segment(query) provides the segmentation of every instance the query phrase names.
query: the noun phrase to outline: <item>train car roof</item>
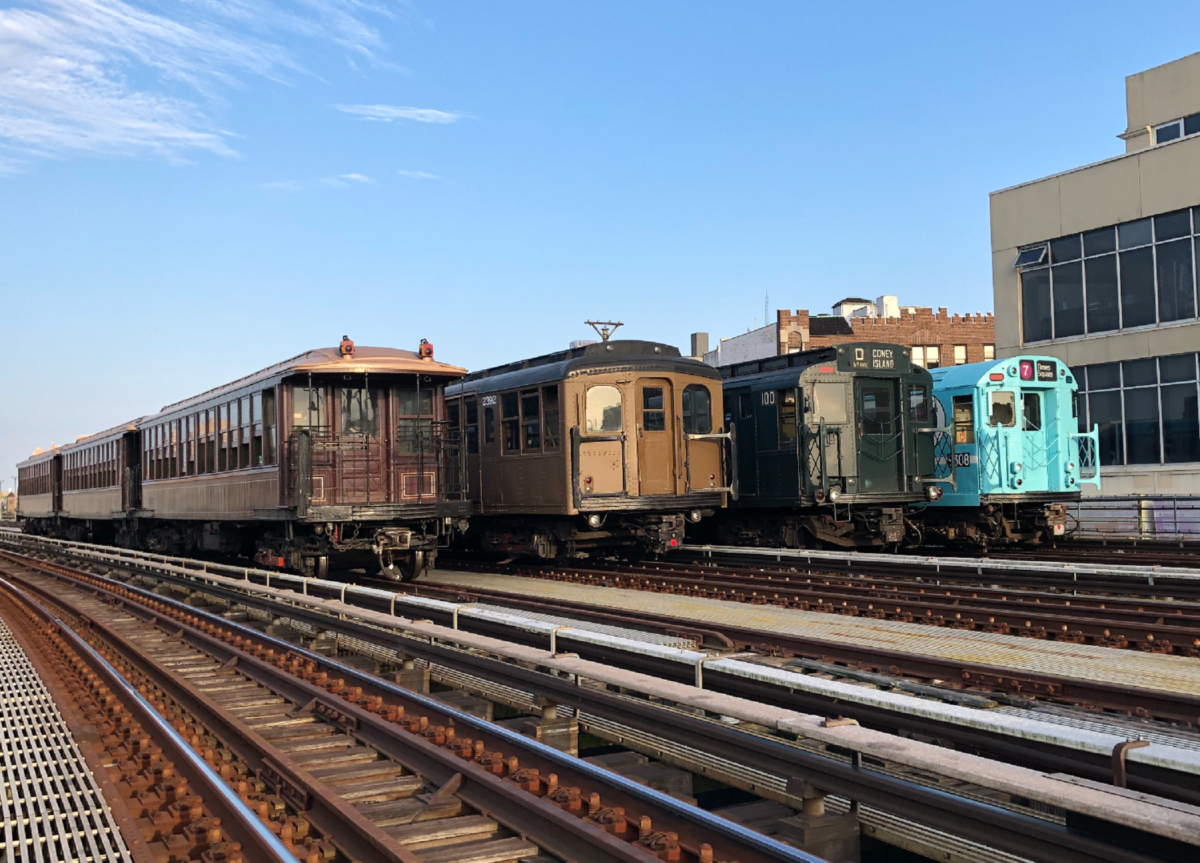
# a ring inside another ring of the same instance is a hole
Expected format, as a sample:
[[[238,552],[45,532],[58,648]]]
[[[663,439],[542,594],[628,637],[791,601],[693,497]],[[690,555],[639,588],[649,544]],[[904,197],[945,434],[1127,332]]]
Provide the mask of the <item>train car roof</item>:
[[[466,369],[430,359],[421,358],[416,352],[389,348],[356,346],[352,355],[342,356],[338,347],[314,349],[231,382],[163,407],[160,414],[188,407],[259,382],[263,382],[283,376],[302,373],[375,374],[380,373],[437,375],[447,377],[460,377],[466,373]]]
[[[636,340],[610,340],[531,358],[469,373],[462,383],[451,388],[454,392],[527,386],[563,379],[572,371],[606,365],[635,365],[640,368],[667,371],[682,371],[702,377],[716,379],[720,377],[718,370],[692,358],[682,357],[678,348],[666,344]]]
[[[94,434],[79,437],[73,443],[61,445],[57,448],[59,452],[66,453],[90,446],[94,444],[121,437],[126,433],[138,430],[141,418],[134,420]]]
[[[929,370],[937,386],[942,389],[974,387],[988,382],[988,375],[994,372],[1003,372],[1011,367],[1015,367],[1021,361],[1054,361],[1060,368],[1067,369],[1067,375],[1074,381],[1073,377],[1067,364],[1059,358],[1042,355],[1023,354],[1006,358],[975,363],[943,367]],[[1066,382],[1066,376],[1059,375],[1056,382]]]

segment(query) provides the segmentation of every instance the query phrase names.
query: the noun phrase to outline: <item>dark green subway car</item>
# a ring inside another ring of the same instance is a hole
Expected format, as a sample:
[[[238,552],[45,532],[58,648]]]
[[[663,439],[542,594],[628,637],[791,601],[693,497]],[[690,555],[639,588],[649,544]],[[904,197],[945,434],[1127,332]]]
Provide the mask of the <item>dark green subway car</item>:
[[[936,428],[931,403],[932,379],[928,371],[912,364],[910,349],[892,344],[852,343],[722,367],[725,427],[735,431],[738,485],[737,498],[719,519],[717,540],[727,543],[762,546],[872,548],[914,542],[919,538],[905,520],[905,506],[938,498],[942,492],[935,480],[935,448],[947,445],[946,429]]]

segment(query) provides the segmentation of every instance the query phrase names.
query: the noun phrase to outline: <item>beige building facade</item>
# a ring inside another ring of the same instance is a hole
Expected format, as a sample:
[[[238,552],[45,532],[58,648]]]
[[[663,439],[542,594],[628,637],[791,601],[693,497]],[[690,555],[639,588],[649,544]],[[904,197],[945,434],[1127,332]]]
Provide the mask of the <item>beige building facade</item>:
[[[1036,353],[1058,357],[1073,369],[1080,386],[1080,427],[1099,426],[1104,495],[1200,495],[1200,425],[1197,418],[1200,338],[1196,280],[1200,256],[1200,53],[1126,78],[1127,126],[1119,135],[1127,151],[1110,159],[996,192],[990,196],[992,258],[997,356]]]

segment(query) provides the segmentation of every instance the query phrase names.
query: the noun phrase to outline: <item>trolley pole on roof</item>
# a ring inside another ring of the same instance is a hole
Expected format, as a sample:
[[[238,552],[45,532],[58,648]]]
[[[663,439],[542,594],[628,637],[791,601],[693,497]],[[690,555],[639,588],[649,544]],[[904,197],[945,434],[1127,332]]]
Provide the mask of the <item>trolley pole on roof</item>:
[[[603,342],[607,342],[615,330],[624,324],[622,322],[602,321],[595,321],[589,320],[584,322],[593,327],[600,336]]]

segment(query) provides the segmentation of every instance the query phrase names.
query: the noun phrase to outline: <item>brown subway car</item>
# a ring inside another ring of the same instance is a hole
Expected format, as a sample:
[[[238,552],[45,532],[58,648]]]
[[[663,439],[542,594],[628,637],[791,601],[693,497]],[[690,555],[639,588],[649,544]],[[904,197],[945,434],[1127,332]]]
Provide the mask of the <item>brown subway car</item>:
[[[28,531],[174,553],[199,549],[254,556],[260,564],[321,575],[334,563],[412,576],[427,566],[471,512],[461,484],[461,454],[456,436],[446,431],[444,385],[465,370],[432,360],[432,346],[423,343],[416,352],[382,348],[357,348],[347,339],[337,348],[313,350],[123,426],[34,457],[20,465],[21,494],[30,493],[19,513]]]
[[[685,522],[697,521],[723,507],[730,488],[729,436],[721,424],[721,381],[719,371],[679,355],[678,348],[644,341],[606,341],[472,373],[447,389],[447,415],[450,428],[460,428],[465,447],[466,489],[477,510],[469,535],[482,549],[547,558],[580,556],[619,550],[632,554],[665,552],[682,544]]]

